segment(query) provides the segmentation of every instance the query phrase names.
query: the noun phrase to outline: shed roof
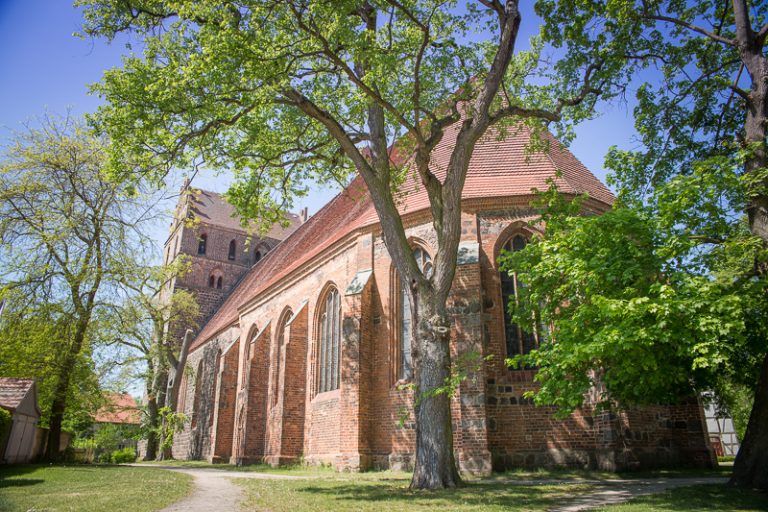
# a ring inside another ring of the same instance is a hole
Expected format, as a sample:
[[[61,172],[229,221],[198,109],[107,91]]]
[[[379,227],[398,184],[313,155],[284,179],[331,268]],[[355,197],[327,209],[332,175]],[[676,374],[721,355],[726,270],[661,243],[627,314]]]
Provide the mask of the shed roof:
[[[24,378],[18,378],[0,377],[0,406],[13,412],[21,403],[33,388],[35,383],[34,379]]]

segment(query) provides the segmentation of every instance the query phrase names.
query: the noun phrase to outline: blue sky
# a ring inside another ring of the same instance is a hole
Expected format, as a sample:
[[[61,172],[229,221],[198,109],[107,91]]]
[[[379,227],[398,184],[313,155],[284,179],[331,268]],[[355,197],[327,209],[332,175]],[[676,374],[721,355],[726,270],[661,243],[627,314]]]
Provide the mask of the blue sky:
[[[105,69],[120,65],[120,57],[125,51],[125,40],[108,45],[105,41],[75,38],[72,34],[78,31],[81,22],[80,13],[66,0],[0,0],[0,145],[6,140],[11,130],[20,129],[23,122],[45,112],[64,113],[69,108],[75,115],[94,111],[100,100],[87,94],[87,84],[98,81]],[[633,131],[631,112],[624,107],[604,106],[602,117],[576,127],[577,136],[571,147],[574,154],[604,182],[603,158],[611,144],[629,148]],[[311,214],[324,204],[335,192],[326,190],[312,192],[310,197],[301,202],[298,207],[308,206]],[[198,187],[221,191],[227,189],[227,177],[208,174],[196,181]],[[523,47],[528,36],[537,31],[537,23],[530,12],[523,12],[522,34],[518,47]],[[164,240],[164,233],[157,233],[156,239]]]

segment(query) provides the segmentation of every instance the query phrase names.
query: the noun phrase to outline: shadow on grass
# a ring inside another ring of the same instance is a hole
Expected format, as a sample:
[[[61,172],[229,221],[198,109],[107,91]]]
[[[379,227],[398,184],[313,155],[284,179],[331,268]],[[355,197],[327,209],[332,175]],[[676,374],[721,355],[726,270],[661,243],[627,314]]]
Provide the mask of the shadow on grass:
[[[558,504],[574,495],[590,491],[592,487],[585,484],[543,485],[526,485],[522,486],[488,482],[472,482],[458,488],[432,491],[413,491],[408,489],[407,484],[392,484],[381,480],[367,485],[363,482],[352,483],[348,484],[337,482],[332,485],[305,485],[295,488],[297,492],[315,496],[332,501],[361,502],[380,502],[393,506],[398,502],[412,506],[434,506],[459,504],[469,507],[488,505],[513,508],[526,507],[542,508]]]
[[[582,480],[644,479],[658,478],[731,477],[732,467],[723,467],[712,469],[688,468],[664,469],[636,471],[613,472],[554,467],[556,468],[522,469],[514,469],[502,472],[495,472],[486,480],[542,480],[553,479],[557,480],[564,479],[576,481]]]
[[[0,465],[0,486],[5,485],[8,478],[14,478],[36,472],[43,468],[48,466],[46,465],[24,464],[20,464],[18,465]]]
[[[9,480],[5,479],[0,479],[0,488],[17,487],[23,487],[35,485],[40,484],[45,481],[41,479],[13,479]]]
[[[609,511],[643,511],[650,510],[662,512],[690,512],[708,510],[735,511],[761,511],[768,510],[768,495],[760,492],[734,488],[726,485],[699,485],[668,490],[662,493],[637,498],[626,504],[599,509]]]

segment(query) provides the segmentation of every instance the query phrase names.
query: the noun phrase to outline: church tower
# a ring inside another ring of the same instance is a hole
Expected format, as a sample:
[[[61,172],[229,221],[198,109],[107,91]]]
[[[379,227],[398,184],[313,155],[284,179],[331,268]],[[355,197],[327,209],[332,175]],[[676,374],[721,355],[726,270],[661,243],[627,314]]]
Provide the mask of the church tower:
[[[196,297],[202,314],[197,324],[202,327],[246,272],[301,224],[304,219],[300,215],[290,214],[288,227],[274,225],[262,239],[249,234],[246,228],[242,227],[233,207],[220,194],[191,187],[188,179],[184,181],[170,228],[169,236],[164,245],[163,262],[169,264],[182,254],[191,260],[191,270],[168,284],[168,297],[177,290],[187,290]]]

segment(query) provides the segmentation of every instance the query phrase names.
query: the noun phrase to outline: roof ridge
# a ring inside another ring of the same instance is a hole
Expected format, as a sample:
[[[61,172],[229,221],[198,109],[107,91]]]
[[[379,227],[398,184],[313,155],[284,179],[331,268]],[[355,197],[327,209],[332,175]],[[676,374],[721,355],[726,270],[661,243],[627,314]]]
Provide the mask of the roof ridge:
[[[252,303],[286,278],[295,274],[347,237],[360,229],[375,226],[380,222],[363,178],[358,172],[345,187],[311,217],[272,249],[262,261],[250,268],[228,297],[201,329],[190,349],[195,350],[206,342],[237,323],[243,307]],[[613,199],[611,192],[546,129],[545,140],[557,142],[556,148],[562,155],[540,150],[528,154],[525,149],[530,143],[532,128],[522,125],[512,133],[499,133],[495,138],[492,131],[487,132],[487,137],[479,140],[469,164],[467,176],[462,193],[462,199],[530,196],[532,190],[546,188],[546,182],[560,170],[565,193],[587,192],[597,201],[609,205]],[[408,217],[429,211],[428,198],[417,177],[405,181],[403,186],[415,185],[416,189],[410,190],[397,205],[400,215]],[[444,169],[448,162],[459,126],[454,123],[432,153],[429,167]],[[410,154],[401,160],[406,168],[412,159]]]
[[[227,295],[223,299],[216,310],[200,328],[198,335],[204,331],[206,327],[223,314],[223,306],[227,300],[235,294],[240,284],[244,282],[251,274],[264,267],[271,257],[283,246],[293,241],[293,238],[299,236],[299,233],[303,233],[318,221],[320,214],[328,210],[347,192],[358,179],[361,179],[359,173],[352,180],[329,201],[285,238],[281,240],[270,250],[266,254],[260,261],[250,267],[236,282],[232,287]],[[233,320],[211,334],[214,335],[235,322]],[[193,347],[197,347],[197,338],[193,342]]]

